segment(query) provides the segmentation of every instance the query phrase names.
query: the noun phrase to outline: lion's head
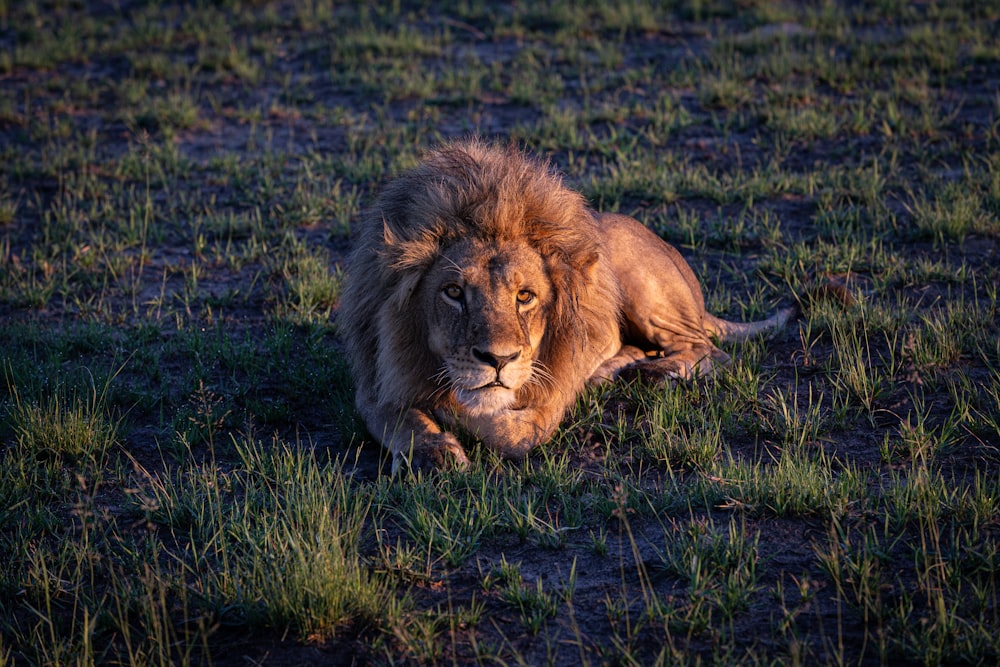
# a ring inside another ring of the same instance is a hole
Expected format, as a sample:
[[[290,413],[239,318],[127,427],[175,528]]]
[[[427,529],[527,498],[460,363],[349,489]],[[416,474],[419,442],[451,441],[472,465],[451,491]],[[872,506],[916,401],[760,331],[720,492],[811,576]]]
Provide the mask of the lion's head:
[[[597,366],[616,349],[619,289],[607,265],[596,220],[580,195],[567,188],[547,165],[531,160],[518,150],[468,142],[448,145],[430,154],[417,168],[390,182],[367,215],[351,261],[339,318],[358,388],[358,405],[371,431],[385,442],[389,434],[374,432],[410,427],[412,440],[416,425],[393,426],[392,419],[415,407],[440,419],[449,414],[492,447],[508,454],[523,453],[526,440],[491,415],[525,416],[524,409],[543,404],[560,416]],[[520,425],[532,438],[547,437],[556,423]],[[395,442],[394,451],[406,444]]]

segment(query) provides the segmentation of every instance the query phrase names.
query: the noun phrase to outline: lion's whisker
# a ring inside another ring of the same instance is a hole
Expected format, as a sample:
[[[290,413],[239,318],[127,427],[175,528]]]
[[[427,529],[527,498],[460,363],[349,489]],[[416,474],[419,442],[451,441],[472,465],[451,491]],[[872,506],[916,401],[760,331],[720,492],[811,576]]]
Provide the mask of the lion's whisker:
[[[433,403],[439,400],[449,392],[451,388],[450,386],[443,386],[432,392],[429,398]]]
[[[556,381],[554,374],[549,370],[545,364],[537,360],[532,363],[533,372],[527,381],[544,389],[551,389],[555,387]]]
[[[440,386],[432,392],[430,397],[433,402],[446,395],[457,387],[456,381],[450,375],[447,364],[443,364],[440,370],[429,378],[430,382]]]
[[[436,373],[429,378],[430,381],[436,384],[451,382],[447,366],[443,365],[441,369]]]

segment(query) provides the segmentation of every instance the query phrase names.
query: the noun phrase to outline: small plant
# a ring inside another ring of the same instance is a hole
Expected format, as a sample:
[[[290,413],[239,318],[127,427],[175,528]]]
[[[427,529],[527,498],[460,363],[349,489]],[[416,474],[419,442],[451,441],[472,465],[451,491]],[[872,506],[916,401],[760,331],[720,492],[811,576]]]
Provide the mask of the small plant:
[[[858,329],[854,322],[844,319],[832,323],[835,367],[831,370],[833,383],[837,390],[834,401],[843,405],[854,401],[873,419],[881,401],[891,392],[894,385],[894,377],[898,363],[895,336],[887,333],[884,338],[884,348],[878,346],[879,341],[871,341],[863,314]]]
[[[778,388],[763,398],[763,421],[767,429],[778,437],[783,445],[799,450],[806,444],[816,442],[825,425],[825,421],[822,411],[822,396],[814,397],[811,383],[808,396],[804,409],[799,407],[798,396],[786,396],[784,391]]]
[[[24,455],[35,459],[51,457],[71,463],[81,462],[89,466],[100,466],[104,462],[106,454],[118,441],[118,423],[107,416],[105,395],[92,385],[84,396],[61,385],[48,396],[32,401],[22,395],[18,388],[9,384],[7,388],[12,401],[8,416],[19,449]]]
[[[548,549],[557,549],[565,545],[567,531],[572,530],[574,526],[560,526],[558,514],[554,515],[547,508],[545,517],[540,512],[538,496],[522,497],[518,503],[507,499],[507,508],[505,521],[522,542],[531,538],[538,546]]]
[[[690,467],[706,469],[724,449],[723,438],[724,417],[716,407],[709,408],[700,413],[698,402],[706,400],[695,390],[689,391],[677,390],[657,396],[651,392],[641,395],[646,405],[643,411],[649,418],[649,429],[639,437],[640,449],[653,460],[671,466]]]
[[[923,462],[930,462],[938,452],[946,451],[957,443],[959,429],[958,421],[950,417],[939,427],[930,425],[928,408],[923,397],[913,396],[913,410],[908,413],[905,420],[901,420],[898,429],[898,436],[894,441],[893,454],[899,454]]]
[[[175,426],[175,438],[171,442],[171,452],[178,461],[183,460],[193,447],[204,443],[214,454],[218,436],[223,431],[230,419],[233,410],[227,403],[227,398],[218,394],[210,387],[206,387],[203,379],[199,379],[196,387],[188,398],[186,405],[178,413]]]
[[[554,593],[544,590],[542,579],[538,577],[534,586],[525,583],[519,568],[502,561],[501,566],[501,576],[505,583],[500,592],[502,599],[509,605],[517,609],[523,627],[531,635],[538,634],[546,621],[556,616],[559,608],[559,599]]]
[[[991,380],[984,389],[981,399],[981,408],[976,411],[978,419],[982,426],[990,435],[1000,437],[1000,371],[994,370],[991,376]]]
[[[197,553],[195,565],[210,604],[239,613],[250,626],[293,627],[307,635],[329,636],[344,623],[373,623],[392,618],[401,611],[390,586],[362,562],[358,551],[361,531],[370,510],[371,498],[357,494],[336,463],[321,467],[309,453],[283,445],[265,446],[253,440],[235,440],[234,446],[243,463],[231,483],[242,493],[226,493],[220,477],[206,498],[205,523],[197,527],[205,547]]]
[[[658,552],[661,567],[684,580],[688,587],[688,594],[693,610],[699,600],[708,600],[728,619],[746,607],[757,586],[757,543],[760,535],[748,535],[745,526],[741,526],[735,521],[730,522],[725,536],[721,535],[711,519],[693,519],[684,526],[673,525],[664,530],[665,549]]]
[[[962,241],[970,233],[987,229],[990,224],[988,216],[984,213],[981,200],[976,190],[965,184],[949,183],[938,187],[935,199],[928,199],[925,194],[914,195],[914,201],[907,207],[913,219],[915,233],[919,236],[932,239],[940,244],[950,241]]]
[[[8,227],[12,225],[16,219],[20,205],[20,200],[11,198],[6,182],[0,185],[0,229]]]
[[[300,248],[295,248],[288,259],[283,262],[278,269],[286,287],[287,292],[275,307],[275,317],[288,319],[297,325],[328,326],[331,314],[340,294],[342,278],[339,268],[331,271],[329,260],[321,253],[313,253]]]
[[[882,599],[883,569],[882,560],[889,555],[874,527],[861,535],[853,535],[835,519],[830,525],[828,543],[815,546],[820,564],[834,581],[839,598],[861,609],[865,622],[878,626],[891,612]]]
[[[728,62],[719,62],[715,71],[702,72],[699,99],[706,107],[731,110],[746,104],[752,99],[753,93],[747,82],[742,76],[742,67],[738,58],[734,58]]]
[[[479,503],[473,496],[438,496],[431,480],[416,480],[410,488],[409,498],[394,510],[411,538],[425,551],[428,564],[439,558],[452,567],[460,565],[478,550],[482,536],[496,519],[491,506]]]

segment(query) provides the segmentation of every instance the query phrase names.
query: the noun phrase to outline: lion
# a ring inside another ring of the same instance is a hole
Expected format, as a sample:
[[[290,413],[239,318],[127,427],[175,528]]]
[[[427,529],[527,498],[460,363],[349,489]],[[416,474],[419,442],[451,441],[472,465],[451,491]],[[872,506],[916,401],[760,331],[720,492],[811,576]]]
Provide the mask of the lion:
[[[587,383],[612,381],[627,369],[651,369],[669,378],[690,378],[727,363],[730,357],[715,344],[777,330],[796,315],[796,307],[785,308],[766,320],[744,323],[725,321],[706,312],[703,294],[695,274],[677,250],[632,217],[591,210],[581,194],[566,187],[551,166],[513,147],[468,140],[447,144],[429,153],[418,166],[389,183],[363,218],[357,244],[349,260],[338,318],[356,388],[356,405],[368,430],[392,454],[394,472],[401,464],[416,469],[468,465],[468,457],[455,432],[463,433],[506,458],[520,459],[550,438]]]

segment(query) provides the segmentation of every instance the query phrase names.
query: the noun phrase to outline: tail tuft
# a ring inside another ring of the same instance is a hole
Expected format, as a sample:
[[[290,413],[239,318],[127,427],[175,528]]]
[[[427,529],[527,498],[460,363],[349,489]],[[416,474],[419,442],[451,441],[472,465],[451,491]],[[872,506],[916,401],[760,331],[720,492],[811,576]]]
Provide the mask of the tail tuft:
[[[824,300],[832,300],[839,304],[842,308],[847,309],[853,307],[857,302],[855,296],[846,286],[839,282],[830,281],[821,285],[815,286],[808,289],[803,293],[799,299],[799,306],[803,311],[807,309],[817,302]]]

